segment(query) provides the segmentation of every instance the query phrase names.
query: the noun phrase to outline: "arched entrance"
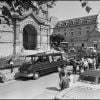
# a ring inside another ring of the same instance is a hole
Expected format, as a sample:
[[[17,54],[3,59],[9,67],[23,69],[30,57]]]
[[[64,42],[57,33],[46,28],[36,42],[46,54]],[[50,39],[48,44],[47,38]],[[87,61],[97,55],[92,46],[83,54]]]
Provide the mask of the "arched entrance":
[[[35,50],[37,46],[37,31],[35,27],[36,26],[30,25],[32,24],[27,24],[23,29],[23,45],[24,49],[29,50]]]

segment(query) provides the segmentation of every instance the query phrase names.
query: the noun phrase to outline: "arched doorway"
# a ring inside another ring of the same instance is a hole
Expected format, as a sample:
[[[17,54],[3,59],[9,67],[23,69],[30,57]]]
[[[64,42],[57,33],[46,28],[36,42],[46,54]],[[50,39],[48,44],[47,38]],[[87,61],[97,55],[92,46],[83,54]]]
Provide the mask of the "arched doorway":
[[[23,45],[24,49],[29,50],[35,50],[37,46],[37,32],[36,28],[32,25],[31,24],[27,24],[23,29]]]

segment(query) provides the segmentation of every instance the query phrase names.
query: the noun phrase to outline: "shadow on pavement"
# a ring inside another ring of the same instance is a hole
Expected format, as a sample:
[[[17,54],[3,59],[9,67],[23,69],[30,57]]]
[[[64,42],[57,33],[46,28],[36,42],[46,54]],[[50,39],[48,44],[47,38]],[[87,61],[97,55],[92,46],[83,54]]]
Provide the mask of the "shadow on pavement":
[[[46,89],[57,91],[59,91],[61,90],[56,87],[47,87]]]
[[[21,81],[27,81],[32,79],[32,78],[20,77],[21,78],[17,78],[14,80]]]

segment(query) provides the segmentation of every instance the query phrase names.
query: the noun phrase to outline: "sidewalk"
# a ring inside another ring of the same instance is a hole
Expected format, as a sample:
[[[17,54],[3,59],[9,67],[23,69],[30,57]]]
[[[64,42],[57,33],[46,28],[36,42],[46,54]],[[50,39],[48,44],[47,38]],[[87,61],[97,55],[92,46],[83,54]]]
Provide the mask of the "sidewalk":
[[[12,74],[10,69],[0,70],[0,71],[3,76],[3,78],[4,82],[8,82],[9,81],[14,80],[14,76],[17,71],[18,73],[18,68],[14,68],[13,71],[13,72]]]

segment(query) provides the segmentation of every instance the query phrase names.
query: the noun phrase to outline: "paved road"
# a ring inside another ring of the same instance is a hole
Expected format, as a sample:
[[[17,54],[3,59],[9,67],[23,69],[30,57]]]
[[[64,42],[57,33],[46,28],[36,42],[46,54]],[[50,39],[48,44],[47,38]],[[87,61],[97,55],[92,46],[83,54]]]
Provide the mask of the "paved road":
[[[23,80],[25,81],[21,80],[14,81],[4,84],[0,84],[0,99],[53,99],[54,97],[57,93],[58,91],[59,93],[59,84],[58,86],[59,80],[58,73],[54,73],[47,75],[43,76],[36,80],[29,79],[27,80]],[[77,79],[77,76],[74,77]]]

